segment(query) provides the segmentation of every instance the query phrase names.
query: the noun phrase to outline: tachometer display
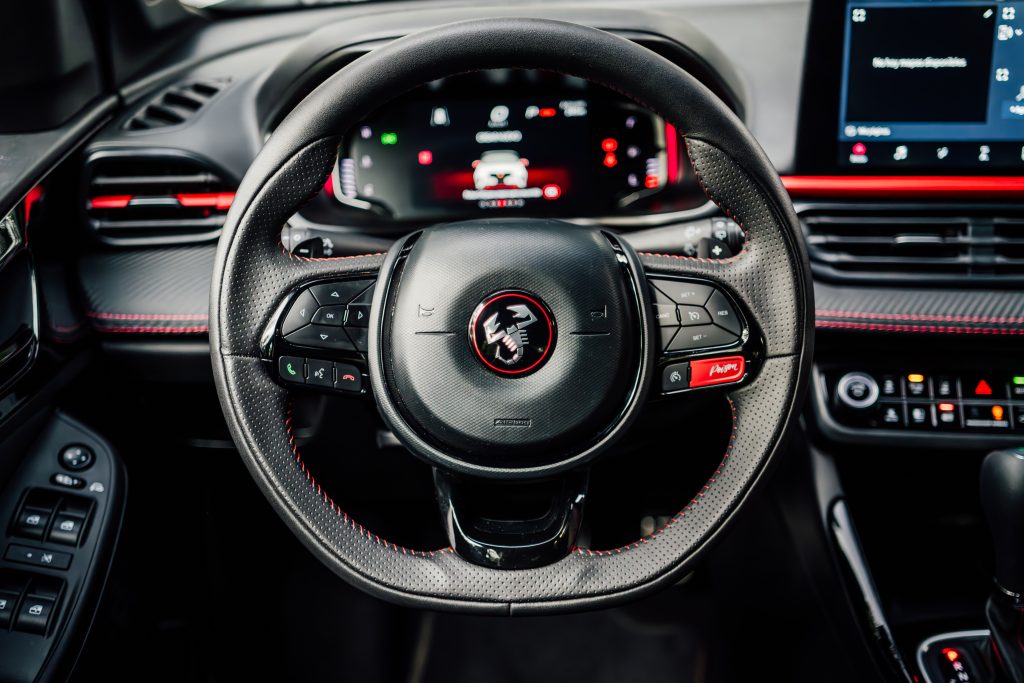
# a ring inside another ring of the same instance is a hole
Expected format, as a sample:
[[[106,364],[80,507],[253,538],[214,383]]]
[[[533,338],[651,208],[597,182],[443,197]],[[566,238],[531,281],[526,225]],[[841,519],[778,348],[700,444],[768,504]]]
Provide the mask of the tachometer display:
[[[472,96],[463,88],[452,88],[449,79],[441,86],[422,89],[385,107],[346,136],[333,181],[335,196],[346,204],[379,210],[399,220],[418,220],[493,212],[541,215],[598,215],[610,213],[661,190],[678,175],[677,136],[661,119],[606,90],[572,79],[553,88],[525,87],[529,82],[488,89],[488,96]]]

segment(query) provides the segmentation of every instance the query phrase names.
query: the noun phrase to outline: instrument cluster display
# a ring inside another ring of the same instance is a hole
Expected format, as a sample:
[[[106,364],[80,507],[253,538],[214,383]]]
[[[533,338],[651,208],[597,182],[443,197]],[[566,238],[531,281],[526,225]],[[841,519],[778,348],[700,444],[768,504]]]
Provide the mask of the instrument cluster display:
[[[520,214],[554,216],[593,216],[610,215],[649,204],[651,198],[679,185],[685,174],[681,139],[674,129],[658,117],[614,93],[584,81],[541,72],[501,70],[450,78],[420,89],[387,105],[347,134],[332,181],[334,197],[343,204],[377,212],[398,220],[434,220],[494,214]]]

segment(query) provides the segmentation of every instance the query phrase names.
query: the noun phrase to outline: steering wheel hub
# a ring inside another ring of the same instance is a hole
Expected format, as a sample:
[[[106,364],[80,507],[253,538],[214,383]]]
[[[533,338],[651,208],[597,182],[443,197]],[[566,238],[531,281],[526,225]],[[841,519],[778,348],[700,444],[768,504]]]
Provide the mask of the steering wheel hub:
[[[623,245],[603,231],[544,219],[508,219],[465,222],[434,227],[410,236],[381,271],[377,285],[385,299],[371,317],[371,365],[379,365],[383,414],[400,438],[433,464],[474,475],[506,477],[547,475],[596,454],[596,445],[619,427],[638,397],[639,375],[651,352],[645,321],[647,298],[637,294],[643,289]]]

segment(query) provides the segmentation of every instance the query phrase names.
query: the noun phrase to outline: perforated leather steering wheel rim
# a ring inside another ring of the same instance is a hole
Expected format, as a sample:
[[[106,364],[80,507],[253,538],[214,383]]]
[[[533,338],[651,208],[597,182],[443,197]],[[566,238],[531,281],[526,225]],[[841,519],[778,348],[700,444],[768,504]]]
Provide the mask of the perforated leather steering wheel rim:
[[[228,216],[217,253],[211,297],[210,330],[214,377],[229,429],[255,481],[295,535],[330,568],[351,583],[392,601],[413,606],[502,614],[578,609],[623,601],[669,584],[685,573],[722,530],[765,474],[799,408],[809,371],[813,333],[811,275],[796,216],[771,162],[735,115],[705,87],[674,64],[629,41],[592,28],[548,20],[511,18],[460,22],[413,34],[373,51],[339,71],[308,96],[278,127],[244,178]],[[288,390],[275,383],[260,360],[259,339],[284,292],[317,277],[375,273],[383,255],[326,259],[297,259],[279,244],[280,227],[301,205],[320,190],[333,165],[342,133],[382,104],[424,83],[459,73],[491,68],[537,68],[583,78],[620,92],[676,126],[685,135],[691,162],[707,195],[744,228],[747,240],[738,256],[719,261],[650,254],[641,255],[646,272],[693,275],[721,284],[744,303],[765,335],[766,356],[755,381],[729,394],[734,429],[721,465],[693,501],[654,534],[622,548],[603,550],[577,548],[560,562],[534,569],[494,570],[467,563],[449,549],[423,552],[394,545],[359,525],[317,483],[301,459],[292,430]]]

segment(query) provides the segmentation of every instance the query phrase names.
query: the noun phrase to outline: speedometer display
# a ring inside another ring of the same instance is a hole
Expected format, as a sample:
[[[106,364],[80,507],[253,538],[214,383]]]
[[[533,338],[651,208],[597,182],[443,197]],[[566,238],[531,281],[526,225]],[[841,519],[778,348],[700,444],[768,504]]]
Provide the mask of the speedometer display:
[[[438,82],[391,103],[347,134],[333,180],[335,196],[345,204],[378,211],[400,220],[422,220],[496,212],[562,216],[611,214],[676,182],[680,173],[679,136],[659,118],[607,90],[582,81],[532,72],[487,72]],[[472,87],[483,79],[490,79],[486,88]]]

